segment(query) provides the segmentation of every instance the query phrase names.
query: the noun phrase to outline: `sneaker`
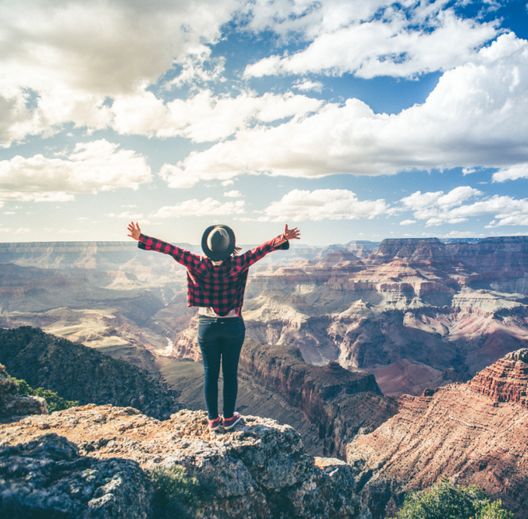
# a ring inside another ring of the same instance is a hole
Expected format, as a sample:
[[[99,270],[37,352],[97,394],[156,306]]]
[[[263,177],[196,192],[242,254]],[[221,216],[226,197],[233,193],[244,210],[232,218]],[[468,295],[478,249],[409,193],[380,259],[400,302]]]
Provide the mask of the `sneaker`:
[[[227,430],[228,430],[235,426],[242,418],[242,417],[238,412],[234,412],[232,417],[228,418],[223,418],[223,428]]]
[[[208,417],[208,426],[210,431],[212,431],[216,432],[221,430],[222,426],[222,416],[218,416],[214,419],[209,419]]]

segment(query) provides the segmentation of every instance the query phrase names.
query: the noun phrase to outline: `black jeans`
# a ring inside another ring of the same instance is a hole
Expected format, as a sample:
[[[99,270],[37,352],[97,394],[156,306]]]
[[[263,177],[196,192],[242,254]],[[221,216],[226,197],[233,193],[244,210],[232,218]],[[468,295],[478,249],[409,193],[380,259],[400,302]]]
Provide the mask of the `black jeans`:
[[[198,334],[198,343],[201,349],[204,367],[204,391],[205,401],[209,418],[214,420],[218,415],[218,383],[220,364],[222,364],[223,384],[223,414],[226,418],[231,417],[234,413],[238,387],[237,378],[238,363],[241,349],[245,336],[245,324],[242,317],[219,318],[199,315]]]

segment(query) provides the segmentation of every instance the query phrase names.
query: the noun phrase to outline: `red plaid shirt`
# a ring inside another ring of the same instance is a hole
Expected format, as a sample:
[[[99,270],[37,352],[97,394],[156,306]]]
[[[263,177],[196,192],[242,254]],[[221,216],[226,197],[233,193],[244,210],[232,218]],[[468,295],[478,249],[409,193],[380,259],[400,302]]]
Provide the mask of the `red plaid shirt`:
[[[282,234],[240,255],[232,255],[220,265],[214,265],[208,257],[194,254],[187,250],[146,235],[140,234],[138,242],[138,247],[145,250],[152,250],[167,254],[186,267],[187,279],[187,306],[201,306],[212,307],[217,314],[221,316],[227,315],[230,310],[235,309],[236,315],[241,315],[241,311],[249,267],[270,252],[280,249],[289,249],[289,240],[284,241],[284,235]]]

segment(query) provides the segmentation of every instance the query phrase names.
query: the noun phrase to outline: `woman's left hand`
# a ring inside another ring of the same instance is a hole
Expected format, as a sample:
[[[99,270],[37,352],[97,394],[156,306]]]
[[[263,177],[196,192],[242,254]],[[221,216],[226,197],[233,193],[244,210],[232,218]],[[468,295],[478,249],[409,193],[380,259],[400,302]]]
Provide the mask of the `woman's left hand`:
[[[287,224],[285,224],[284,234],[284,238],[287,240],[294,239],[300,239],[300,230],[296,227],[292,229],[289,229]]]
[[[233,255],[235,255],[239,254],[242,249],[241,247],[235,246],[233,253]]]

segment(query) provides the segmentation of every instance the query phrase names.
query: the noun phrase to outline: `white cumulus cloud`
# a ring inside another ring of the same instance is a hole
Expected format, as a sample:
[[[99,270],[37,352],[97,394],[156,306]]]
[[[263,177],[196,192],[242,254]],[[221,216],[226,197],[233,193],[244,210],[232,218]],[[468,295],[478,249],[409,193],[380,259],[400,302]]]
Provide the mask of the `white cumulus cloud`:
[[[318,177],[339,173],[362,175],[391,174],[407,170],[440,169],[455,167],[500,167],[528,161],[528,91],[528,42],[508,32],[480,51],[474,61],[445,72],[425,101],[395,114],[376,113],[359,99],[349,99],[342,105],[329,102],[313,114],[303,117],[301,121],[291,120],[273,127],[257,127],[238,130],[234,139],[216,144],[207,150],[194,152],[175,165],[179,175],[189,183],[213,179],[226,180],[241,174],[266,174],[299,177]]]
[[[446,193],[442,191],[430,192],[424,192],[418,191],[400,200],[402,206],[413,212],[413,218],[424,221],[426,226],[436,226],[446,224],[454,224],[464,222],[471,218],[485,216],[492,218],[485,226],[494,227],[509,225],[528,225],[528,199],[517,199],[509,196],[501,195],[486,196],[480,191],[469,186],[459,186]]]
[[[354,22],[344,26],[321,27],[311,43],[304,49],[292,54],[268,56],[257,62],[247,66],[244,72],[245,77],[260,77],[266,75],[320,73],[332,75],[351,73],[363,78],[382,76],[407,77],[426,72],[446,70],[467,62],[483,44],[497,35],[497,22],[480,23],[474,20],[457,17],[452,9],[440,10],[444,7],[440,1],[429,14],[413,5],[409,10],[386,9],[385,16],[375,16],[376,11],[371,9],[371,19]]]
[[[0,38],[10,44],[3,46],[1,57],[1,73],[18,84],[39,91],[58,87],[66,89],[108,95],[134,91],[139,84],[154,82],[177,61],[182,61],[204,43],[212,43],[219,38],[221,25],[230,19],[238,3],[232,0],[205,0],[198,2],[190,0],[143,2],[124,0],[103,0],[95,2],[85,2],[81,0],[68,0],[61,2],[50,0],[27,0],[23,2],[0,2]]]
[[[187,63],[189,56],[203,55],[205,46],[217,42],[221,34],[221,26],[230,19],[239,5],[238,0],[205,0],[198,2],[191,0],[144,2],[121,0],[103,0],[92,2],[69,0],[58,2],[51,0],[29,0],[22,2],[0,2],[0,41],[5,42],[0,52],[0,145],[7,145],[28,135],[56,131],[55,126],[71,121],[78,126],[103,128],[113,120],[106,102],[108,97],[133,94],[156,82],[177,63]],[[29,111],[23,99],[27,92],[31,92],[33,108]]]
[[[255,218],[259,221],[296,221],[344,220],[365,219],[372,219],[388,213],[389,207],[384,199],[368,200],[360,200],[354,192],[346,189],[316,189],[312,191],[297,189],[293,189],[277,201],[273,202],[262,211],[262,216]]]
[[[124,188],[136,189],[142,184],[151,181],[151,171],[144,157],[132,150],[122,149],[116,144],[101,139],[95,141],[78,143],[70,153],[57,153],[48,157],[41,154],[25,157],[17,155],[10,159],[0,161],[0,200],[39,201],[63,201],[72,200],[77,193],[93,193]]]
[[[244,92],[236,96],[215,96],[210,90],[205,90],[188,99],[176,99],[167,103],[152,93],[146,91],[116,98],[112,107],[113,121],[109,124],[120,134],[137,134],[161,137],[178,136],[186,137],[194,142],[209,142],[225,139],[239,130],[258,124],[264,124],[283,119],[298,120],[307,114],[317,111],[324,103],[320,100],[290,93],[280,94],[267,93],[261,96],[248,92]]]
[[[522,163],[503,168],[493,174],[492,177],[493,182],[504,182],[510,180],[515,180],[524,178],[528,178],[528,163]]]

